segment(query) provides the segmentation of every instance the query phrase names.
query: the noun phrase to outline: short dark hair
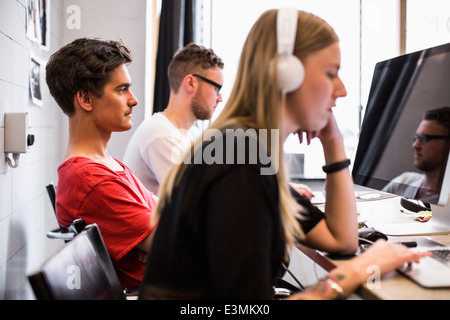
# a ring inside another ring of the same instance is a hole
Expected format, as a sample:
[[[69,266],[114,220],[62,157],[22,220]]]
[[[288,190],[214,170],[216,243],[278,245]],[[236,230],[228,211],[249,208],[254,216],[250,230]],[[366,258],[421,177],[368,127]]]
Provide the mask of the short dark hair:
[[[107,41],[99,39],[84,38],[80,38],[63,47],[51,56],[46,67],[46,80],[51,94],[65,114],[72,116],[75,111],[73,100],[74,96],[80,91],[92,93],[95,97],[103,97],[105,85],[110,81],[111,74],[115,69],[124,64],[128,64],[132,62],[132,57],[130,49],[125,46],[121,41]]]
[[[223,69],[224,63],[221,58],[216,55],[213,50],[205,47],[190,43],[175,53],[168,67],[168,77],[171,90],[172,91],[177,93],[183,80],[188,74],[201,73],[205,70],[217,67]]]
[[[424,116],[424,120],[432,120],[436,121],[440,124],[447,129],[448,134],[450,134],[450,107],[446,106],[444,106],[444,107],[427,111]]]

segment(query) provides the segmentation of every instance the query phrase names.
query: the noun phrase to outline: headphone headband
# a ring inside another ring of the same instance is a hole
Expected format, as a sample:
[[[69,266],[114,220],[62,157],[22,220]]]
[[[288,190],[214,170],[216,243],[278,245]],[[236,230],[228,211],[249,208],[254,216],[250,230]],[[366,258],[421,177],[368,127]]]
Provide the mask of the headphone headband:
[[[279,56],[277,71],[279,89],[284,93],[288,93],[294,91],[300,87],[304,78],[304,67],[300,60],[293,54],[294,52],[298,23],[298,10],[294,8],[282,8],[278,10],[277,19],[277,49]]]
[[[277,21],[277,31],[278,53],[281,55],[287,54],[291,55],[294,51],[295,39],[297,30],[298,20],[298,10],[291,8],[282,8],[278,10]]]

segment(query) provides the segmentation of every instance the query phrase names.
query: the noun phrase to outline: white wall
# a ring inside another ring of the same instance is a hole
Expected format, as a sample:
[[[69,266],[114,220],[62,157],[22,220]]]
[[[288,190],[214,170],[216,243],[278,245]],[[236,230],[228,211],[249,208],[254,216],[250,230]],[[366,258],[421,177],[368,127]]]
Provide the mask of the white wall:
[[[45,188],[46,183],[56,180],[56,168],[61,159],[65,126],[65,122],[58,108],[49,95],[46,85],[42,87],[43,107],[34,106],[30,99],[28,80],[29,57],[31,52],[41,59],[48,59],[49,55],[61,42],[61,33],[62,2],[55,0],[51,1],[51,22],[52,28],[50,41],[51,47],[49,51],[42,50],[25,37],[26,0],[0,0],[0,152],[0,156],[4,158],[4,112],[27,112],[31,114],[32,131],[36,138],[36,144],[30,148],[28,153],[21,156],[19,168],[13,169],[7,167],[4,160],[0,161],[0,293],[0,299],[23,299],[32,298],[26,276],[27,272],[37,267],[54,250],[62,244],[45,239],[45,232],[57,226]],[[41,85],[46,79],[41,77]]]
[[[49,51],[42,50],[26,38],[25,33],[26,0],[0,0],[0,157],[4,156],[4,112],[30,112],[32,123],[32,132],[36,138],[35,145],[29,148],[28,153],[21,155],[19,167],[14,170],[6,166],[4,160],[0,160],[0,299],[34,299],[26,275],[41,265],[45,259],[64,244],[59,241],[46,239],[46,232],[58,226],[44,186],[51,181],[57,183],[57,168],[63,157],[67,140],[67,119],[49,94],[45,81],[45,75],[41,75],[41,82],[43,97],[43,104],[40,108],[31,102],[28,83],[28,66],[31,52],[43,61],[41,72],[45,71],[45,63],[49,56],[63,45],[78,37],[87,36],[115,39],[120,38],[132,48],[135,60],[129,67],[133,82],[132,88],[140,103],[134,115],[135,128],[143,118],[145,90],[144,80],[145,60],[145,14],[146,0],[129,0],[125,2],[117,0],[50,0],[50,11],[51,45]],[[110,145],[109,152],[120,160],[131,132],[114,135]],[[69,5],[79,5],[81,15],[81,24],[79,29],[69,30],[66,23],[69,16],[66,11]]]
[[[70,30],[64,27],[64,42],[68,43],[77,38],[82,37],[96,37],[113,40],[122,40],[125,44],[131,48],[133,55],[133,62],[128,66],[133,83],[132,90],[139,102],[138,106],[133,110],[133,129],[127,132],[117,133],[114,134],[109,144],[108,150],[110,154],[120,160],[122,160],[126,145],[132,134],[139,124],[144,119],[145,91],[145,63],[146,35],[146,0],[130,0],[126,1],[112,0],[63,0],[67,7],[74,5],[79,6],[81,15],[81,28]]]

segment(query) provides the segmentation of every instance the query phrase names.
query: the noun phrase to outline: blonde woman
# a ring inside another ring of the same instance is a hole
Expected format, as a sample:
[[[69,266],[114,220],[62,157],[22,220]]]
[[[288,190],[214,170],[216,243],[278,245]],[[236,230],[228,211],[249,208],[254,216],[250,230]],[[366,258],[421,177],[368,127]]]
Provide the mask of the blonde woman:
[[[325,21],[311,14],[291,9],[284,9],[265,12],[252,28],[244,46],[235,85],[224,111],[186,157],[184,163],[173,170],[162,187],[161,199],[157,213],[160,219],[151,250],[141,291],[141,299],[270,299],[274,296],[273,287],[287,253],[288,245],[300,241],[315,248],[341,254],[353,254],[357,248],[357,223],[353,189],[341,135],[332,112],[336,99],[346,95],[346,90],[338,75],[340,64],[340,50],[338,38],[333,30]],[[282,143],[290,133],[305,134],[308,141],[317,137],[323,143],[327,176],[327,198],[326,219],[304,198],[293,192],[288,183],[282,157]],[[312,298],[344,298],[368,278],[367,267],[376,264],[384,274],[408,262],[418,261],[423,254],[413,253],[401,246],[378,242],[365,253],[335,269],[326,277],[303,292],[292,295],[293,299]],[[289,32],[293,35],[289,49]],[[293,56],[301,60],[301,65]]]

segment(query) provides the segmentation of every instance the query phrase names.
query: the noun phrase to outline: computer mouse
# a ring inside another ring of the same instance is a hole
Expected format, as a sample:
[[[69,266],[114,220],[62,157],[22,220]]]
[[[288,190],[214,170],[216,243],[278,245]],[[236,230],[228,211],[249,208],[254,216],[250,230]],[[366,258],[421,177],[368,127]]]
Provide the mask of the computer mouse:
[[[358,230],[359,236],[359,244],[368,245],[366,244],[371,244],[375,242],[380,239],[388,240],[387,236],[381,232],[371,227],[367,227],[369,228],[362,228]]]

